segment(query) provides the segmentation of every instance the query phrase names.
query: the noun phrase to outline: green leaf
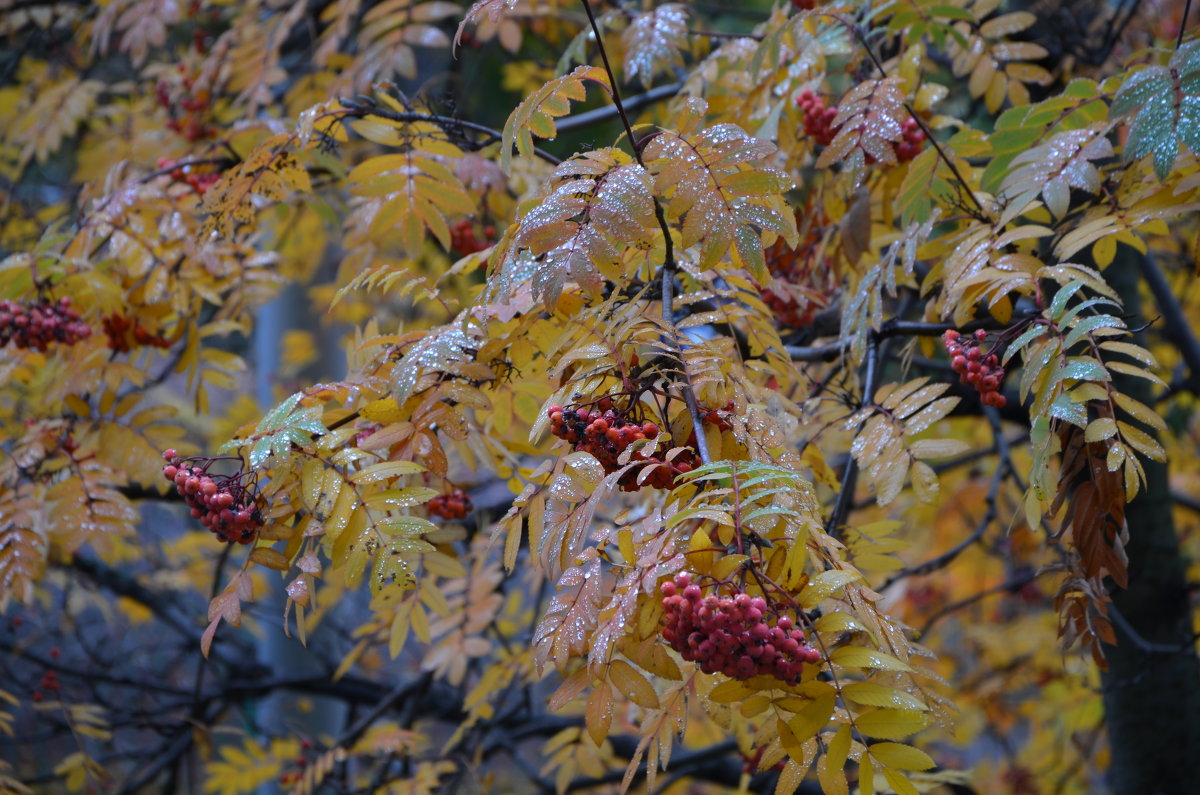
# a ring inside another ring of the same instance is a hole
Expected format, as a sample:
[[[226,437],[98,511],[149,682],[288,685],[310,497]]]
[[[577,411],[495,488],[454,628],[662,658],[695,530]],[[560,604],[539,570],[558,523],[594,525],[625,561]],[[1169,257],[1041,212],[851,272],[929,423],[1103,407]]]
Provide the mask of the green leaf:
[[[1049,412],[1052,417],[1069,422],[1081,428],[1086,427],[1088,418],[1086,409],[1083,404],[1072,401],[1069,395],[1064,393],[1057,396],[1049,406]]]
[[[1108,372],[1101,363],[1089,357],[1072,357],[1056,371],[1054,380],[1059,381],[1070,379],[1092,381],[1109,381],[1110,377]]]

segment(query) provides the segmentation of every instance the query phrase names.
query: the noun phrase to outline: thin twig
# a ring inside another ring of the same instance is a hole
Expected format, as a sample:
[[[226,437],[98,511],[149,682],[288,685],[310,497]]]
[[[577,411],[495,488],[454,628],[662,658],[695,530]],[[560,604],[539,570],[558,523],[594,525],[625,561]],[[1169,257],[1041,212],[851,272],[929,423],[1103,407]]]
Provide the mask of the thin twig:
[[[927,634],[934,624],[950,614],[974,604],[989,596],[1006,591],[1015,592],[1027,584],[1034,581],[1042,572],[1035,571],[1019,576],[948,605],[930,616],[918,632],[921,637]]]
[[[906,577],[927,575],[946,567],[961,554],[980,540],[997,517],[996,505],[1000,487],[1011,470],[1008,442],[1004,439],[1000,425],[999,413],[990,405],[983,409],[992,427],[995,440],[995,449],[1000,455],[985,501],[985,510],[972,533],[947,551],[919,564],[901,570],[888,579],[877,590],[882,592]]]
[[[639,148],[635,139],[630,122],[621,98],[618,83],[610,63],[602,35],[590,4],[589,0],[581,0],[583,6],[589,20],[605,70],[609,78],[613,103],[625,129],[633,152],[639,163],[643,165]]]
[[[857,482],[858,468],[856,459],[851,455],[847,460],[835,505],[826,527],[826,532],[835,538],[840,536],[839,528],[844,524],[850,511]],[[880,361],[879,348],[881,341],[875,338],[868,339],[864,369],[864,383],[860,406],[866,406],[872,403],[877,381]]]
[[[350,111],[349,115],[372,115],[392,121],[408,123],[419,122],[427,122],[438,125],[444,132],[457,129],[473,131],[488,137],[477,145],[484,146],[504,139],[502,132],[488,126],[457,118],[434,114],[411,112],[398,112],[356,99],[341,98],[340,103]],[[563,159],[534,146],[534,154],[543,160],[554,165],[560,164]]]
[[[617,106],[613,104],[574,115],[555,123],[559,134],[609,120],[618,116]],[[672,98],[679,92],[683,84],[678,82],[652,88],[643,93],[623,99],[622,106],[627,113],[660,101]]]
[[[987,216],[986,211],[970,186],[952,161],[946,154],[938,142],[932,131],[907,100],[903,105],[910,116],[921,128],[943,162],[948,166],[959,185],[963,188],[977,209],[981,219]],[[847,28],[855,37],[883,78],[887,78],[888,74],[858,26],[846,20],[836,13],[820,12],[819,16],[832,18]]]
[[[671,331],[674,343],[679,345],[679,337],[674,325],[673,312],[673,284],[677,268],[673,250],[673,241],[661,202],[654,196],[655,214],[664,238],[664,261],[661,278],[662,290],[662,314],[664,322]],[[594,34],[599,52],[612,89],[611,98],[624,127],[633,153],[639,165],[645,168],[640,147],[634,133],[622,99],[615,74],[611,66],[601,32],[590,4],[589,0],[581,0]],[[679,358],[680,369],[683,375],[683,382],[678,385],[691,419],[698,453],[703,463],[711,463],[701,416],[681,352]]]
[[[1186,23],[1190,10],[1191,0],[1186,0],[1180,23],[1180,27],[1178,33],[1175,48],[1178,50],[1182,44],[1184,33],[1186,29]]]

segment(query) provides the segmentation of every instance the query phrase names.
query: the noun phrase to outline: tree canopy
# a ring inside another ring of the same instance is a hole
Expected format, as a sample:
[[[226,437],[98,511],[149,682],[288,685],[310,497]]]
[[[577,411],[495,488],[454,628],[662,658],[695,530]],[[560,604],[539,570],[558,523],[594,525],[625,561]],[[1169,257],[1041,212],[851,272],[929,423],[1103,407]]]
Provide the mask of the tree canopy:
[[[1200,476],[1195,459],[1200,178],[1200,39],[1185,33],[1191,1],[1091,3],[919,0],[663,3],[646,0],[332,0],[0,2],[0,793],[61,792],[626,792],[1184,792],[1199,787],[1200,691],[1193,604]]]

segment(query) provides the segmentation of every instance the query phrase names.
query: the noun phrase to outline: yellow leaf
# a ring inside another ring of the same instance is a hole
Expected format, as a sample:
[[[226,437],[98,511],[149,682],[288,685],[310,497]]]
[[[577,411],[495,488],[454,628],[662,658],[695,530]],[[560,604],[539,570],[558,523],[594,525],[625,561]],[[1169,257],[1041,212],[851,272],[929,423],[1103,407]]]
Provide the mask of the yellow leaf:
[[[895,791],[896,795],[920,795],[919,790],[902,774],[890,768],[885,768],[883,772],[888,785]]]
[[[830,661],[844,667],[855,668],[874,668],[883,670],[902,671],[911,671],[909,666],[891,655],[880,651],[861,647],[845,646],[834,650],[830,656]]]
[[[612,718],[612,693],[611,686],[606,682],[602,682],[593,692],[588,700],[585,711],[585,719],[586,727],[591,738],[597,747],[601,746],[607,738],[609,728]]]
[[[904,744],[889,742],[882,742],[869,746],[869,755],[884,765],[901,770],[923,770],[933,768],[936,763],[926,753],[914,747]]]
[[[801,593],[799,601],[803,607],[812,609],[834,594],[848,583],[861,579],[861,575],[858,571],[837,569],[819,573],[812,578],[809,583]]]
[[[836,692],[830,687],[829,692],[820,695],[810,702],[788,721],[788,726],[799,741],[806,740],[816,735],[829,721],[836,703]]]
[[[717,703],[732,703],[743,700],[759,692],[744,682],[739,680],[729,679],[719,684],[711,690],[708,696],[710,701]]]
[[[288,558],[278,551],[268,547],[259,547],[252,550],[250,557],[250,561],[271,569],[282,571],[286,571],[291,567]]]
[[[856,727],[864,734],[871,737],[886,739],[899,739],[920,731],[928,725],[927,715],[915,710],[898,710],[882,708],[869,713],[859,715],[856,719]]]
[[[828,765],[832,768],[839,771],[844,767],[850,749],[851,733],[849,724],[843,724],[829,743],[826,755]]]
[[[871,758],[868,754],[863,754],[860,763],[858,777],[859,795],[874,795],[874,767]]]
[[[927,709],[922,701],[913,695],[893,687],[887,686],[873,682],[853,682],[843,687],[842,693],[844,697],[856,703],[868,706],[921,710]]]
[[[622,660],[615,660],[610,664],[609,673],[609,678],[628,699],[638,705],[650,709],[655,709],[659,707],[659,701],[657,695],[647,679],[628,663]]]
[[[384,398],[368,404],[360,410],[360,415],[369,421],[385,424],[406,419],[406,413],[402,411],[395,398]]]

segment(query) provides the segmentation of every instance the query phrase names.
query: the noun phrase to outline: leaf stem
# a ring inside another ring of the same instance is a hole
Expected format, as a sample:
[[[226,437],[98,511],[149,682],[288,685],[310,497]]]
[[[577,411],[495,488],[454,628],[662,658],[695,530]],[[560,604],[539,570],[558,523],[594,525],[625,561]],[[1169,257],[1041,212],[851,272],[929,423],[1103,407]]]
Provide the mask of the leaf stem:
[[[979,216],[975,216],[980,220],[987,220],[986,211],[970,186],[940,145],[931,130],[909,102],[905,101],[904,106],[909,115],[920,127],[943,162],[948,166],[956,180],[978,210]],[[889,78],[886,70],[858,26],[845,19],[839,14],[827,12],[820,12],[815,15],[831,18],[847,28],[857,40],[883,78]]]
[[[639,164],[645,167],[642,161],[640,150],[634,137],[631,125],[622,100],[614,71],[611,66],[603,38],[589,0],[580,0],[589,20],[605,70],[609,78],[613,103],[622,122],[629,140],[630,146]]]
[[[673,248],[673,241],[663,207],[658,197],[654,196],[655,215],[663,235],[664,243],[664,262],[661,275],[662,315],[664,323],[670,329],[674,344],[678,345],[678,336],[673,319],[673,283],[677,268]],[[635,139],[631,126],[595,15],[588,0],[581,0],[596,39],[598,49],[612,88],[611,97],[629,140],[629,145],[638,164],[645,169],[640,147]],[[697,451],[703,463],[712,463],[698,406],[681,352],[679,358],[680,368],[683,373],[683,382],[678,385],[690,416],[696,439]]]

